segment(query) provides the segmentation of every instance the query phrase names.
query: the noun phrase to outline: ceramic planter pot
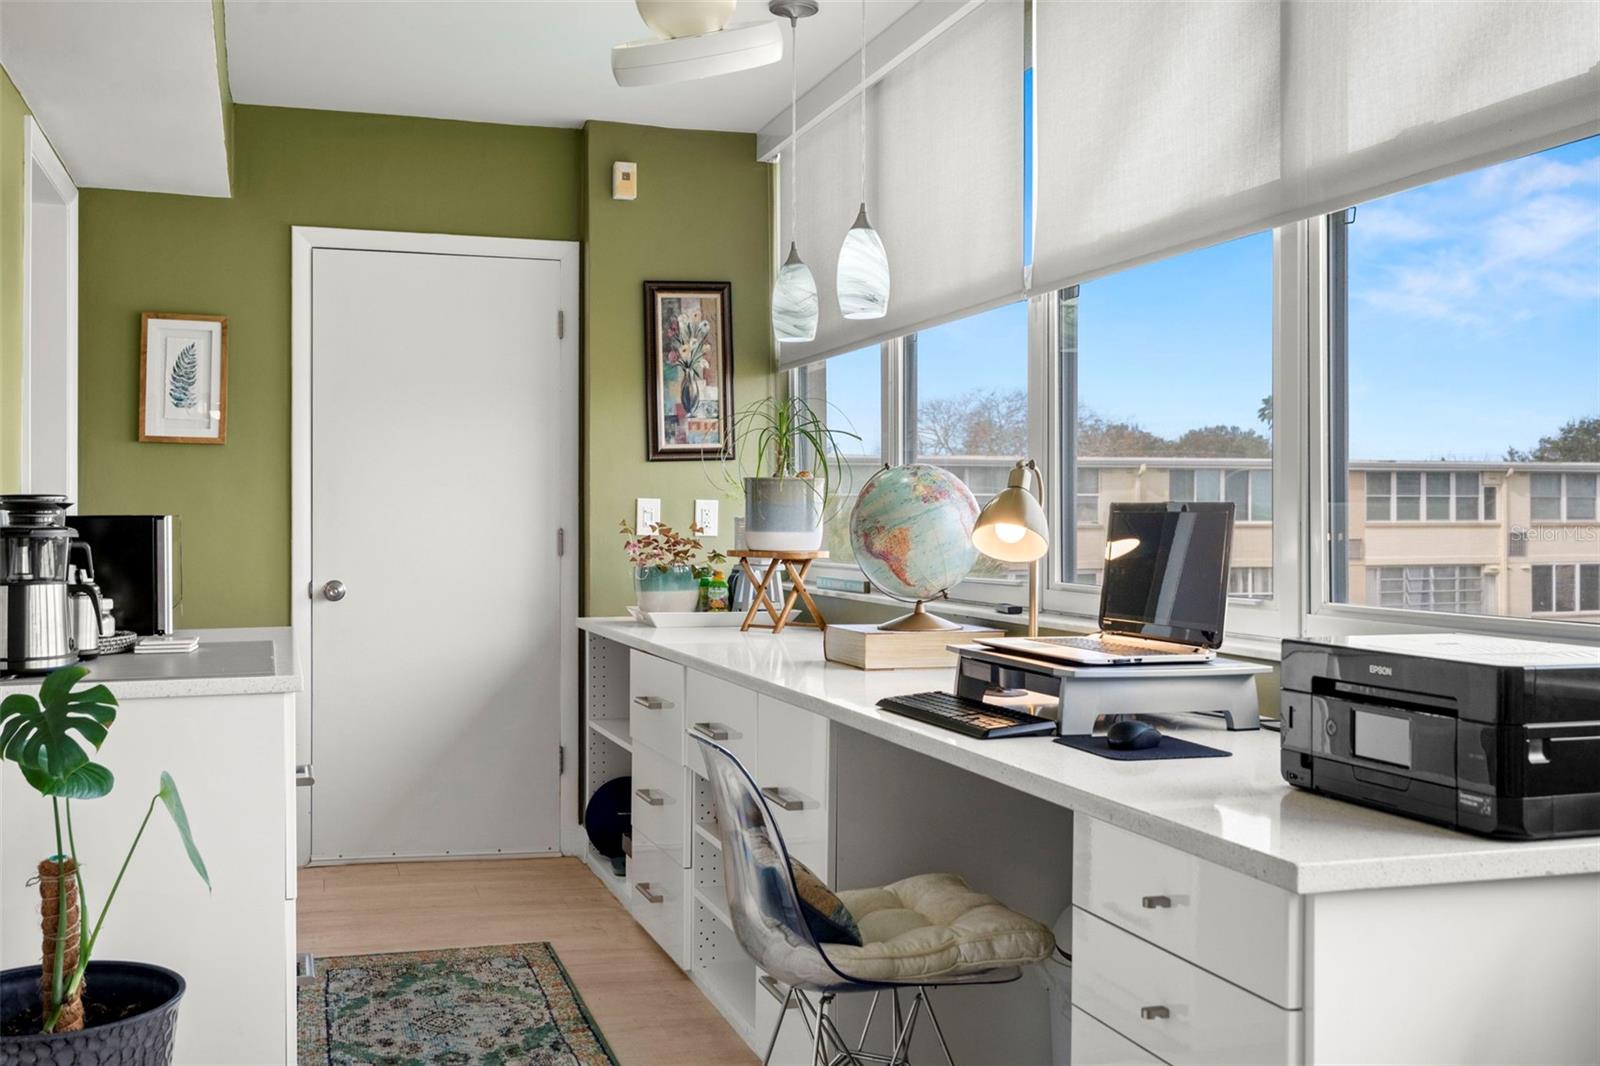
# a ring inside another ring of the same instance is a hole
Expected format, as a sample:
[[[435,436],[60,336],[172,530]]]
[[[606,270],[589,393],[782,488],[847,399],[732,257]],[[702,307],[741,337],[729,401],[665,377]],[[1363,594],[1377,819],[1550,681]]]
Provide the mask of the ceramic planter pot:
[[[692,566],[678,565],[663,569],[653,566],[635,568],[634,579],[637,606],[642,610],[649,612],[692,612],[697,608],[699,583]]]
[[[745,532],[748,549],[769,551],[814,551],[820,549],[823,538],[823,501],[816,482],[810,479],[794,478],[745,478]]]
[[[163,967],[133,962],[90,961],[85,979],[86,1028],[72,1032],[48,1034],[38,1033],[40,965],[0,971],[0,1034],[0,1061],[10,1066],[83,1066],[114,1063],[130,1066],[169,1066],[172,1060],[178,1008],[186,987],[182,976]],[[11,1035],[14,1027],[28,1029],[24,1034]],[[116,1019],[95,1025],[98,1017]]]

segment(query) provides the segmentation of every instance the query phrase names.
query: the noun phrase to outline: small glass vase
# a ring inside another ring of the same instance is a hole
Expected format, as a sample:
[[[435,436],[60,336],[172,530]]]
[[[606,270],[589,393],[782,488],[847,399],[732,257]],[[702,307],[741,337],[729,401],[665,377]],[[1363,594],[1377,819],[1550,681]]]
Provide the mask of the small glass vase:
[[[665,567],[651,566],[636,567],[634,571],[634,583],[637,606],[645,612],[691,612],[697,609],[699,582],[692,566],[684,564]]]

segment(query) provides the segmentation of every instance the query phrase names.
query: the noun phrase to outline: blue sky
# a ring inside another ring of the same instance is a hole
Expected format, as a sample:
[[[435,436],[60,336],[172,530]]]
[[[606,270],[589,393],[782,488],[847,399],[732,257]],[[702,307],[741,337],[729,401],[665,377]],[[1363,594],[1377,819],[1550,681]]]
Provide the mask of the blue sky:
[[[1525,449],[1572,418],[1600,415],[1600,137],[1396,194],[1361,206],[1349,232],[1351,452],[1354,459],[1500,458],[1510,445]],[[1262,233],[1090,282],[1081,288],[1079,308],[1080,400],[1105,418],[1133,421],[1166,436],[1215,422],[1260,428],[1256,411],[1271,385],[1271,237]],[[918,384],[923,396],[956,395],[974,387],[1004,390],[1026,387],[1026,307],[1018,304],[924,332],[919,338]],[[876,349],[830,362],[830,399],[876,451],[878,367]]]

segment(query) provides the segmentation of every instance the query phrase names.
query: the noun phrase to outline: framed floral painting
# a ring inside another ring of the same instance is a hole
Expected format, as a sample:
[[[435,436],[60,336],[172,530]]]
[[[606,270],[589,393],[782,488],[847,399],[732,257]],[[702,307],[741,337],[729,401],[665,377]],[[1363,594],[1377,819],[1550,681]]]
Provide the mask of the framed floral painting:
[[[226,443],[228,367],[227,343],[228,328],[225,316],[176,314],[144,312],[141,317],[139,412],[139,440],[146,442],[221,444]]]
[[[651,461],[715,458],[733,455],[732,429],[733,401],[731,284],[727,282],[670,282],[648,281],[644,283],[646,327],[647,429],[647,459]]]

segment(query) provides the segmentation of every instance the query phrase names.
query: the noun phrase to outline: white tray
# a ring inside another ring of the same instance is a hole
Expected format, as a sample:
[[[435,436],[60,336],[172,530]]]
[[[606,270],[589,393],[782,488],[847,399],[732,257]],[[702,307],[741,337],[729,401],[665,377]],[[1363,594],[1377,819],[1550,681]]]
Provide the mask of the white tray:
[[[712,628],[737,627],[741,625],[745,616],[746,610],[719,612],[646,612],[635,606],[628,606],[628,613],[637,622],[659,628]],[[798,614],[798,610],[790,613],[791,622]],[[761,617],[765,620],[767,612],[763,611]]]

